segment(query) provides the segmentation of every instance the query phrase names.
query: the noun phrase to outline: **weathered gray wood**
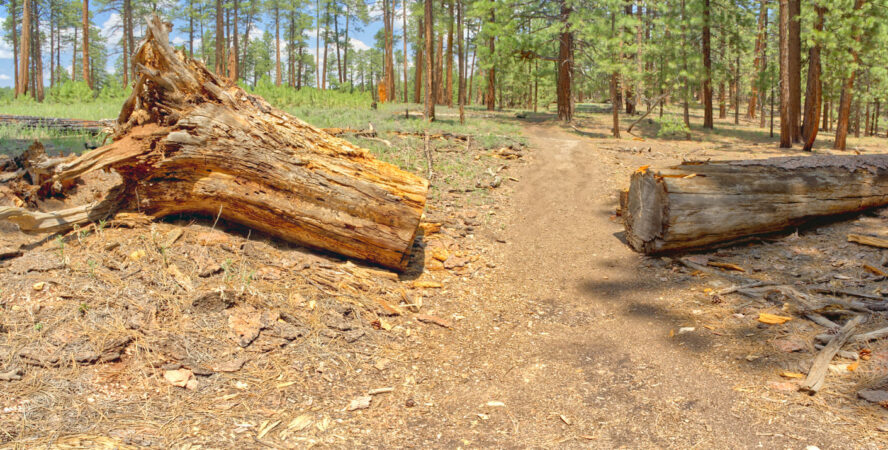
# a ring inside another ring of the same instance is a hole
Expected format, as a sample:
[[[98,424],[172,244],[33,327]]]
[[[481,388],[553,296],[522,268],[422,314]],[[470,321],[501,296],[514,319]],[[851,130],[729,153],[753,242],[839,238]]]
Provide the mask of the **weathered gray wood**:
[[[627,241],[637,251],[649,254],[670,251],[700,248],[782,230],[805,222],[813,218],[860,211],[888,204],[888,155],[836,156],[820,156],[771,158],[759,160],[688,163],[658,170],[642,169],[634,174],[622,209]]]
[[[829,364],[841,348],[854,332],[854,330],[864,319],[864,315],[858,315],[850,319],[826,345],[818,354],[815,358],[805,380],[800,384],[800,390],[811,394],[815,394],[822,388],[828,368]]]

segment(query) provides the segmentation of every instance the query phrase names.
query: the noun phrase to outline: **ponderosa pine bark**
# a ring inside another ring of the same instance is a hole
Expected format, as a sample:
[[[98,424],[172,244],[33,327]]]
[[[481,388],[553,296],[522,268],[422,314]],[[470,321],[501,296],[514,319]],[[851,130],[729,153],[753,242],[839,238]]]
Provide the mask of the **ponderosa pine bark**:
[[[789,0],[788,35],[788,45],[789,57],[788,61],[789,79],[790,122],[792,141],[795,143],[801,142],[801,46],[801,27],[800,23],[801,5],[801,0]]]
[[[763,49],[767,44],[766,38],[767,4],[768,0],[761,0],[758,21],[758,32],[756,37],[753,70],[750,86],[750,94],[747,112],[747,117],[753,120],[756,116],[758,98],[758,89],[757,82],[759,74],[764,70],[761,68],[763,64]]]
[[[572,120],[573,112],[572,84],[573,72],[573,67],[574,37],[570,22],[570,17],[573,11],[571,7],[566,0],[560,0],[560,13],[559,20],[562,27],[562,31],[559,37],[559,51],[557,61],[557,78],[556,91],[558,119],[568,123]]]
[[[19,46],[21,50],[19,61],[18,74],[18,84],[16,92],[16,97],[27,94],[29,86],[29,71],[30,57],[31,35],[31,0],[24,0],[23,4],[21,34],[21,41]],[[76,51],[74,53],[76,60]]]
[[[424,9],[424,26],[425,48],[424,56],[425,60],[426,75],[425,104],[425,117],[426,121],[431,122],[435,120],[435,107],[437,96],[435,91],[434,68],[434,19],[433,14],[434,8],[432,4],[433,0],[425,0]]]
[[[403,59],[403,99],[404,103],[409,103],[408,88],[408,51],[407,28],[407,0],[402,0],[402,21]],[[348,43],[348,39],[346,36],[346,40]],[[346,51],[348,47],[346,46]],[[346,64],[347,66],[347,59]]]
[[[496,94],[496,72],[495,65],[493,63],[487,70],[487,88],[485,101],[488,112],[495,110]],[[491,34],[488,38],[488,45],[491,59],[495,57],[495,37]],[[493,9],[491,9],[490,18],[491,23],[495,23],[495,13]]]
[[[822,104],[822,92],[820,48],[820,44],[817,40],[809,50],[808,65],[808,76],[805,101],[804,120],[802,128],[803,138],[803,149],[806,151],[811,151],[817,135],[819,127],[820,111]],[[819,32],[823,30],[825,9],[824,6],[814,5],[817,16],[814,29]]]
[[[845,150],[846,146],[847,136],[850,122],[851,106],[856,75],[856,71],[853,71],[845,80],[842,87],[838,111],[838,116],[835,129],[835,136],[834,149],[841,150]],[[856,47],[849,50],[855,63],[859,63],[859,56]],[[854,9],[856,11],[862,8],[866,0],[855,0]],[[853,34],[855,42],[860,42],[861,38],[860,29],[855,29]]]
[[[88,0],[82,0],[82,49],[83,59],[82,63],[83,75],[84,80],[91,90],[93,88],[92,78],[90,75],[89,47],[89,5]]]
[[[463,42],[463,5],[462,0],[456,0],[457,16],[457,24],[458,82],[458,91],[457,95],[460,119],[461,124],[465,124],[465,114],[464,110],[466,97],[466,87],[465,83],[466,75],[465,71],[466,61],[466,54]]]
[[[791,105],[791,91],[790,86],[792,82],[790,58],[790,43],[789,35],[790,9],[789,4],[790,0],[780,0],[779,13],[780,18],[779,26],[780,38],[779,42],[780,50],[780,122],[780,148],[791,148],[793,141],[793,135]]]
[[[453,0],[448,0],[447,3],[449,13],[448,22],[447,47],[446,58],[446,77],[444,93],[444,102],[447,106],[452,107],[453,91],[453,45],[454,23],[455,17]]]
[[[712,84],[711,36],[710,25],[711,7],[710,0],[703,0],[702,54],[704,70],[702,87],[703,91],[704,115],[704,119],[703,128],[714,129],[712,90]]]

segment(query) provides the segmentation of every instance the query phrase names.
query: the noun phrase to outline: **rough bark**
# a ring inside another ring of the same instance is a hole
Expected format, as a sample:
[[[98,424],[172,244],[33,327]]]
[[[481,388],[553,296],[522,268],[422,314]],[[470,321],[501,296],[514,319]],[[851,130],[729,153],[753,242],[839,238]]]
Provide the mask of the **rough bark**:
[[[132,95],[123,105],[113,137],[113,143],[87,153],[61,168],[51,182],[70,180],[94,170],[110,168],[120,173],[124,184],[117,204],[157,217],[175,214],[199,214],[222,217],[288,241],[369,261],[399,270],[406,266],[424,204],[429,182],[374,158],[369,152],[302,122],[209,72],[202,64],[172,50],[165,25],[155,16],[148,21],[146,36],[134,56],[140,70]]]
[[[90,74],[89,47],[89,19],[88,0],[82,0],[82,51],[83,59],[82,63],[83,75],[84,80],[91,89],[94,88]]]
[[[454,4],[453,0],[448,0],[447,4],[449,12],[447,41],[446,64],[446,76],[444,94],[444,104],[452,107],[453,103],[453,45],[454,23],[455,16],[454,13]]]
[[[573,68],[574,36],[570,24],[570,17],[572,13],[572,8],[567,4],[566,0],[560,0],[560,21],[563,28],[559,38],[559,50],[557,62],[557,81],[556,92],[558,119],[569,123],[572,119],[573,111],[572,88]]]
[[[496,94],[495,85],[496,87],[496,74],[495,65],[492,65],[487,71],[487,88],[485,101],[487,110],[492,112],[495,108]],[[488,42],[490,57],[494,59],[495,51],[495,37],[491,34],[488,38]],[[495,14],[492,9],[490,19],[491,23],[495,23]]]
[[[623,206],[623,215],[629,244],[638,252],[651,253],[707,247],[715,244],[734,241],[760,234],[774,232],[803,223],[813,218],[859,211],[888,204],[888,155],[783,157],[757,160],[687,163],[659,170],[639,170],[632,176],[630,188]]]
[[[712,71],[711,48],[710,13],[710,0],[703,0],[703,18],[702,41],[702,53],[704,70],[702,86],[703,93],[704,115],[704,119],[703,128],[714,129],[712,93]]]
[[[761,0],[758,21],[758,32],[756,37],[755,50],[755,56],[751,82],[749,102],[747,112],[747,117],[753,120],[756,116],[758,97],[759,99],[757,82],[759,75],[763,70],[762,68],[764,60],[764,48],[767,44],[766,38],[767,7],[767,0]]]
[[[27,94],[29,85],[29,66],[30,62],[31,28],[31,0],[24,0],[23,6],[21,40],[20,46],[21,52],[19,60],[18,75],[18,83],[16,93],[16,97]]]
[[[436,97],[434,77],[434,26],[433,7],[432,0],[425,0],[424,9],[424,23],[425,53],[424,51],[426,77],[425,96],[425,117],[426,121],[430,122],[435,120],[435,111]]]
[[[851,106],[856,75],[856,71],[853,71],[845,80],[843,84],[840,99],[838,110],[838,116],[835,131],[834,149],[841,150],[845,150],[850,120]],[[850,51],[855,62],[859,64],[859,54],[853,47]],[[865,0],[855,0],[854,10],[859,10],[865,2]],[[854,33],[854,37],[855,41],[859,42],[861,38],[860,31],[858,28]]]
[[[780,44],[780,132],[780,148],[791,148],[793,140],[793,130],[792,126],[793,118],[791,110],[792,98],[791,100],[792,92],[790,87],[792,83],[790,56],[790,40],[789,36],[790,30],[790,9],[789,4],[790,0],[780,0],[779,16]]]
[[[811,151],[817,135],[819,127],[820,110],[822,105],[822,89],[821,72],[820,45],[818,41],[809,49],[809,63],[804,114],[804,120],[802,129],[803,137],[803,149],[806,151]],[[815,23],[815,30],[822,31],[824,18],[825,8],[821,6],[817,5],[815,9],[817,13],[817,20]]]
[[[800,127],[801,117],[801,30],[800,22],[801,6],[801,0],[789,0],[788,35],[788,54],[790,117],[790,127],[793,143],[801,142],[801,131]]]

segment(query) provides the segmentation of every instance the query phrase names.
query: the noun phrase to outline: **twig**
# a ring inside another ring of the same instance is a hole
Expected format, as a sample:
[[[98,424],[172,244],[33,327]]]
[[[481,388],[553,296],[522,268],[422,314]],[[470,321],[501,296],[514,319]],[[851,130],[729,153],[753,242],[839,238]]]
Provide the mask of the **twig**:
[[[433,168],[432,154],[430,150],[430,146],[429,135],[428,131],[426,129],[424,136],[424,151],[426,156],[427,166],[427,177],[430,181],[433,177],[433,173],[432,166]]]
[[[857,315],[846,323],[821,351],[815,359],[804,382],[800,385],[800,390],[807,392],[812,395],[817,393],[823,386],[825,377],[828,370],[828,366],[836,354],[850,337],[857,326],[864,321],[864,315]]]

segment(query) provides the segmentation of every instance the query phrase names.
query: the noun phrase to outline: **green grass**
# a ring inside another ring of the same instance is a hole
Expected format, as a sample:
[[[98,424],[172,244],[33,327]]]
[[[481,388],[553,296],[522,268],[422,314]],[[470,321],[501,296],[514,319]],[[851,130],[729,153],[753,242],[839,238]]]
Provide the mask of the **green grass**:
[[[13,101],[5,103],[0,103],[0,114],[64,118],[72,118],[90,120],[112,119],[118,116],[124,99],[95,100],[91,102],[67,104],[46,102],[42,103],[26,101]]]
[[[33,141],[38,140],[43,144],[49,154],[54,155],[61,153],[67,154],[74,153],[82,153],[85,149],[85,144],[94,147],[102,143],[105,135],[93,135],[85,133],[64,133],[56,130],[43,128],[28,128],[15,125],[0,125],[0,154],[17,155],[23,152]]]

